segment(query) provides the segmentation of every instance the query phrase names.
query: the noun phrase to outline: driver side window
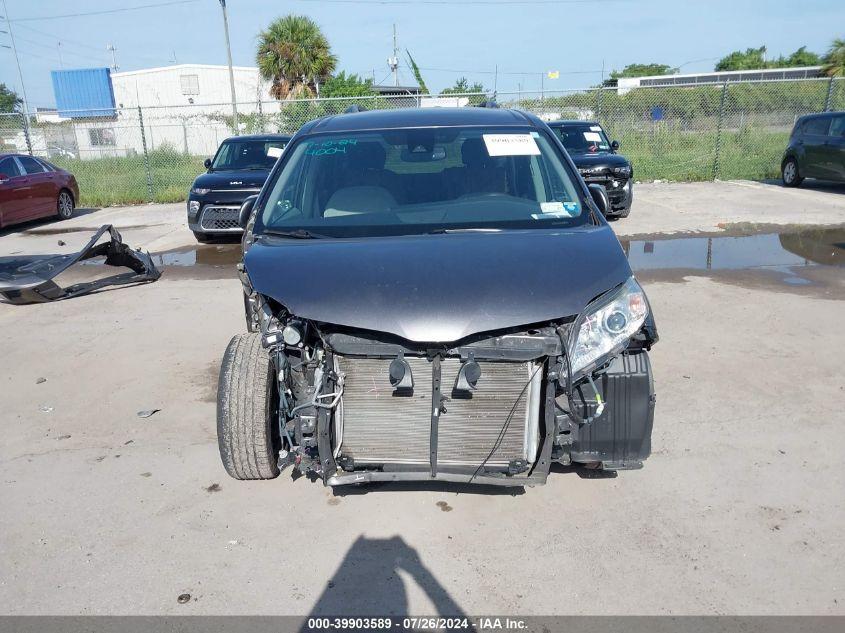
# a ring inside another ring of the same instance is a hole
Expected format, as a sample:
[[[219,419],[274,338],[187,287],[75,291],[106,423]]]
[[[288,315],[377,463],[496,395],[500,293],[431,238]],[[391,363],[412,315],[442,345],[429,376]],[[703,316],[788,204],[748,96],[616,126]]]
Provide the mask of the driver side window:
[[[20,171],[17,164],[13,158],[9,157],[0,161],[0,173],[10,178],[16,177],[21,175]]]

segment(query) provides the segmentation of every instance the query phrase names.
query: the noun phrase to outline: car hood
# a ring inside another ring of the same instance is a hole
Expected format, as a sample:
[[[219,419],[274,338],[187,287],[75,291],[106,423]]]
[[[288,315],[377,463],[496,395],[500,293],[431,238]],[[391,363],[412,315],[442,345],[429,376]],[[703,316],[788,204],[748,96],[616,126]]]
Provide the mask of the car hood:
[[[632,272],[613,230],[605,225],[564,230],[542,230],[385,237],[358,239],[320,239],[298,240],[260,236],[245,255],[245,268],[256,291],[283,304],[293,315],[317,321],[387,333],[416,342],[452,342],[478,333],[543,322],[579,314],[591,299],[627,280]]]
[[[615,167],[628,166],[629,162],[625,157],[619,154],[609,153],[594,153],[578,154],[570,153],[570,156],[578,168],[593,167]]]
[[[204,188],[217,190],[238,189],[261,189],[269,174],[269,170],[227,170],[225,171],[215,171],[199,175],[194,181],[193,188]]]

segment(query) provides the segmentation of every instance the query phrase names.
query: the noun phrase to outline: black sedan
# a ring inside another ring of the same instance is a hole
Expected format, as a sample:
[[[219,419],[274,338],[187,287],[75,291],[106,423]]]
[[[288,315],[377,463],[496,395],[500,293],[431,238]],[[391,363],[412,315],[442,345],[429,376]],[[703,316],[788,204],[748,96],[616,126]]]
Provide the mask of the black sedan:
[[[607,192],[610,201],[609,218],[623,218],[629,215],[633,199],[633,170],[629,160],[617,153],[620,145],[617,141],[610,142],[603,128],[597,122],[581,121],[557,121],[547,124],[560,139],[587,184],[601,184]]]
[[[213,159],[206,159],[205,164],[207,171],[196,178],[190,190],[187,204],[188,224],[198,241],[205,242],[214,236],[239,235],[242,231],[238,224],[238,213],[240,206],[246,198],[259,192],[276,161],[291,137],[287,135],[265,134],[233,137],[223,141]]]

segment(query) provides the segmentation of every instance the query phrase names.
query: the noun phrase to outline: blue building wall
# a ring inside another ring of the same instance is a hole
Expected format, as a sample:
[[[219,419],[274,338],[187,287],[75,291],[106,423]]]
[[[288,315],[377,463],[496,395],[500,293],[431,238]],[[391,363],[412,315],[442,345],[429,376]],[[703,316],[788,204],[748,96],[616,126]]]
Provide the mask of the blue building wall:
[[[115,98],[109,68],[98,68],[51,71],[52,83],[59,116],[70,118],[110,118],[115,117]]]

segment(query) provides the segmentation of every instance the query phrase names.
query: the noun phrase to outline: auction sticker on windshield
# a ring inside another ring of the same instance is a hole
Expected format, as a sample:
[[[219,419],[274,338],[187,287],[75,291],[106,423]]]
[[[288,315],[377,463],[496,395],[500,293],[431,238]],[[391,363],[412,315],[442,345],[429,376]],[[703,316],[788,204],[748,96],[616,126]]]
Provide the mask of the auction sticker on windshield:
[[[483,134],[483,139],[488,153],[490,157],[509,156],[534,155],[541,155],[540,149],[531,134]]]
[[[277,158],[281,156],[283,152],[283,148],[277,147],[271,147],[273,146],[267,148],[267,156],[273,158]]]

